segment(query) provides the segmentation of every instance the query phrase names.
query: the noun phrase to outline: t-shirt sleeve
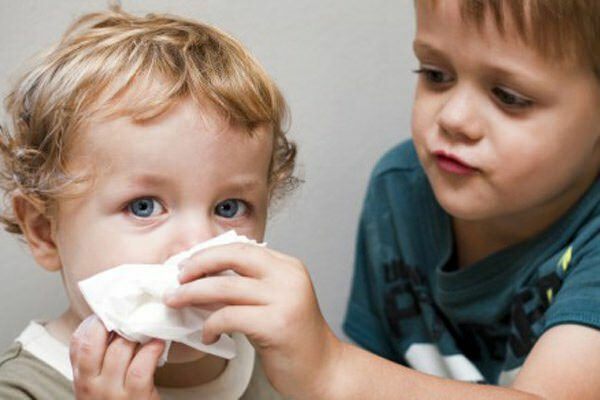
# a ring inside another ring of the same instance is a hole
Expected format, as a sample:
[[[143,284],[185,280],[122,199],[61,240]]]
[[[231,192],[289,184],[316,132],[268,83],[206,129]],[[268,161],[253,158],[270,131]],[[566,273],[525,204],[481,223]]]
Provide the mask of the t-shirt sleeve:
[[[0,356],[0,399],[15,400],[35,399],[32,393],[28,392],[26,385],[22,384],[25,378],[23,374],[27,370],[22,370],[21,363],[15,361],[20,356],[21,348],[16,345],[12,345],[5,353]]]
[[[36,400],[46,400],[55,399],[68,400],[74,398],[70,382],[51,367],[39,360],[30,353],[22,349],[20,343],[14,343],[5,353],[0,356],[0,399],[15,400],[33,399]]]
[[[574,249],[573,260],[568,266],[562,285],[556,294],[546,313],[545,331],[554,326],[562,324],[578,324],[600,329],[600,249],[595,249],[591,251],[581,250],[582,256],[577,258],[577,249]]]
[[[10,381],[0,377],[0,398],[6,400],[30,400],[35,399],[20,388],[13,385]]]
[[[350,296],[343,326],[345,333],[355,342],[362,347],[385,358],[398,361],[389,340],[389,335],[384,324],[385,318],[380,307],[377,307],[378,297],[376,270],[381,262],[375,257],[378,253],[377,248],[372,248],[378,239],[378,234],[375,230],[376,220],[370,205],[379,204],[375,201],[371,183],[365,202],[358,229],[356,244],[353,277]]]

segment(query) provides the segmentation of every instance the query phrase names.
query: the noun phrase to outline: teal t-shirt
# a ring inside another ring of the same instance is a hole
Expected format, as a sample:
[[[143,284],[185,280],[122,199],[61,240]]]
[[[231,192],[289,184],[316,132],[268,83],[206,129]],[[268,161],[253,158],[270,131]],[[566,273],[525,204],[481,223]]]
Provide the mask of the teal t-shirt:
[[[565,215],[537,237],[497,252],[465,269],[455,269],[453,258],[453,237],[450,218],[437,202],[411,142],[406,142],[394,148],[381,159],[373,172],[364,204],[358,232],[353,283],[344,325],[345,332],[359,345],[381,356],[424,372],[455,379],[505,385],[510,384],[538,338],[548,329],[559,324],[571,323],[600,328],[600,180],[596,181],[575,206]]]

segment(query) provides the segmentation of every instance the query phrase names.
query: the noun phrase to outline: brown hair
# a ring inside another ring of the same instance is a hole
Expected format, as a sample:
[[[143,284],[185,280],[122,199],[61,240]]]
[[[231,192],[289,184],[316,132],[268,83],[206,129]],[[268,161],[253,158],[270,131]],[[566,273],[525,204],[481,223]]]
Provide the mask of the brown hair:
[[[587,64],[592,68],[596,75],[600,80],[600,1],[596,0],[460,0],[462,18],[469,23],[475,23],[479,28],[483,26],[486,17],[491,17],[501,34],[506,33],[506,23],[509,19],[516,28],[518,36],[545,56],[554,59]],[[426,1],[434,6],[441,0],[415,0]]]
[[[261,127],[269,127],[275,139],[269,178],[271,197],[281,197],[299,182],[293,175],[296,152],[296,145],[286,138],[284,126],[287,122],[287,106],[281,93],[259,64],[238,41],[214,27],[175,16],[151,14],[141,17],[126,13],[116,5],[107,11],[83,15],[70,26],[58,44],[40,57],[36,65],[18,81],[6,99],[6,107],[10,125],[0,131],[0,153],[3,163],[0,175],[0,186],[5,191],[4,212],[0,219],[8,232],[22,233],[12,212],[11,200],[18,191],[47,212],[69,186],[82,178],[69,175],[66,168],[67,156],[76,138],[75,133],[94,115],[128,114],[138,121],[158,116],[177,101],[189,96],[200,102],[207,102],[226,117],[229,122],[245,128],[251,135]],[[155,78],[165,83],[155,96],[141,95],[119,108],[114,105],[134,83],[149,86]]]

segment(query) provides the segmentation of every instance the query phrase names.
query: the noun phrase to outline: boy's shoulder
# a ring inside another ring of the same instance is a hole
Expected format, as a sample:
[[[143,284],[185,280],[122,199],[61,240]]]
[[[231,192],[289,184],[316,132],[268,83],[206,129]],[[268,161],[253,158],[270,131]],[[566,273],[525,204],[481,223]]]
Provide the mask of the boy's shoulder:
[[[5,399],[66,399],[73,398],[73,394],[70,382],[58,372],[48,365],[23,348],[22,344],[18,342],[14,342],[0,357],[0,398]]]
[[[382,207],[391,207],[396,208],[411,207],[416,203],[425,203],[429,206],[435,203],[427,177],[418,157],[412,140],[407,140],[396,145],[383,154],[378,161],[372,171],[367,190],[367,198],[378,203],[386,203],[369,206],[378,209]],[[390,204],[389,199],[395,199]],[[429,208],[423,212],[430,212]]]
[[[396,145],[390,149],[379,159],[374,168],[372,174],[372,180],[390,173],[397,172],[420,172],[422,169],[412,140],[407,140]]]

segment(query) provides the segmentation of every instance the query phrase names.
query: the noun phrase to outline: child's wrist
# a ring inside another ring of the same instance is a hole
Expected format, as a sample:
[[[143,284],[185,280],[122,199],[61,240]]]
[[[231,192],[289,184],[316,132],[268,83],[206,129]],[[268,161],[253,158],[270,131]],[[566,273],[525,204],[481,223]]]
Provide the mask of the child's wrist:
[[[307,398],[316,399],[325,399],[332,400],[340,398],[339,396],[343,382],[341,378],[343,375],[343,361],[345,352],[346,344],[337,338],[335,334],[329,329],[327,329],[323,347],[323,355],[319,364],[316,369],[315,379],[313,381],[312,390],[309,391]]]

